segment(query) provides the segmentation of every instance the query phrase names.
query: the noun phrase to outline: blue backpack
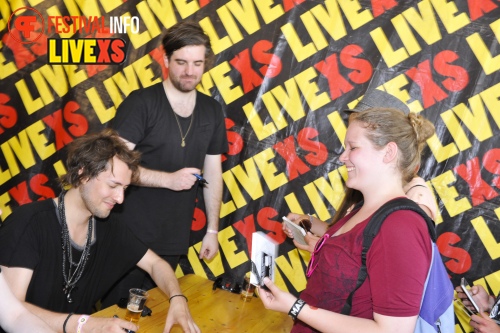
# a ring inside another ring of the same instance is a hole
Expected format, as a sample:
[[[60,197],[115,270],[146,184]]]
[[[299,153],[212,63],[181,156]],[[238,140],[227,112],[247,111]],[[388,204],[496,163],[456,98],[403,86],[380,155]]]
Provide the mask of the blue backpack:
[[[358,274],[357,284],[355,288],[348,297],[341,313],[349,316],[352,305],[352,298],[355,292],[363,283],[367,276],[366,259],[366,255],[373,241],[386,217],[395,211],[400,210],[411,210],[420,214],[426,221],[432,241],[432,255],[430,268],[425,282],[423,295],[419,314],[414,332],[417,333],[453,333],[455,324],[453,304],[454,290],[443,263],[437,247],[435,243],[436,237],[435,225],[433,221],[416,203],[409,199],[405,198],[397,198],[386,203],[376,211],[368,223],[363,234],[362,264]]]

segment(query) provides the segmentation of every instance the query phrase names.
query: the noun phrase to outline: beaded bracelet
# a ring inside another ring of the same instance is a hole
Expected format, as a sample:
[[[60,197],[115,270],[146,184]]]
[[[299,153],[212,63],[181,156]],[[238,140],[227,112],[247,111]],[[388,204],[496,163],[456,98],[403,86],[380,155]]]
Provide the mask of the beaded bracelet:
[[[292,306],[288,314],[293,320],[297,320],[296,319],[302,309],[306,304],[307,303],[299,298],[295,302]]]
[[[207,231],[205,232],[212,234],[218,234],[218,231],[216,230],[211,229],[207,229]]]
[[[81,315],[78,321],[77,333],[81,333],[82,332],[82,328],[86,323],[88,321],[89,317],[88,315]]]
[[[188,301],[188,300],[186,296],[182,294],[176,294],[178,295],[174,295],[169,298],[169,304],[173,298],[178,297],[183,297],[186,301],[187,303]]]
[[[72,312],[70,313],[69,313],[65,320],[63,324],[63,333],[67,333],[66,330],[66,326],[69,319],[74,313]]]

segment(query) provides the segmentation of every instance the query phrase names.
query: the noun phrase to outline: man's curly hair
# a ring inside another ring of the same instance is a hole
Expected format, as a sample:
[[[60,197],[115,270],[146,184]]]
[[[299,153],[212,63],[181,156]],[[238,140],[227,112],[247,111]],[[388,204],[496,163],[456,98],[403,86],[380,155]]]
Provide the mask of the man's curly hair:
[[[68,147],[68,156],[66,162],[67,173],[60,177],[61,185],[66,186],[78,187],[84,180],[88,180],[96,177],[108,168],[113,168],[113,157],[116,157],[127,165],[132,172],[132,182],[138,181],[139,171],[140,153],[129,149],[123,141],[114,130],[106,129],[98,133],[89,134],[74,140]]]

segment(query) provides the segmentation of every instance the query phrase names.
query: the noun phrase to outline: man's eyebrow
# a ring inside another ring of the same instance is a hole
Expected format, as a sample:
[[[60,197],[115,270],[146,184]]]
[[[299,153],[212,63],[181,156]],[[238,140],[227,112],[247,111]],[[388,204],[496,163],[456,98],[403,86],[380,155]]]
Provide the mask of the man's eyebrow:
[[[112,179],[109,181],[117,185],[126,186],[130,185],[130,183],[125,184],[119,181]]]

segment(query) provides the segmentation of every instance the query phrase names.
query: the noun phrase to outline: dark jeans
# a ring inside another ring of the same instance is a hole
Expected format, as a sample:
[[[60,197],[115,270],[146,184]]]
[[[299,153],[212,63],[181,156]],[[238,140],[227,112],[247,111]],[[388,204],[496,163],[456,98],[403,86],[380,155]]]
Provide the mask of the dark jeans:
[[[101,309],[117,304],[120,298],[128,298],[130,288],[140,288],[146,290],[156,287],[156,285],[148,273],[136,266],[132,269],[121,279],[115,283],[115,284],[101,300]],[[180,259],[180,256],[159,256],[169,263],[174,272]]]

